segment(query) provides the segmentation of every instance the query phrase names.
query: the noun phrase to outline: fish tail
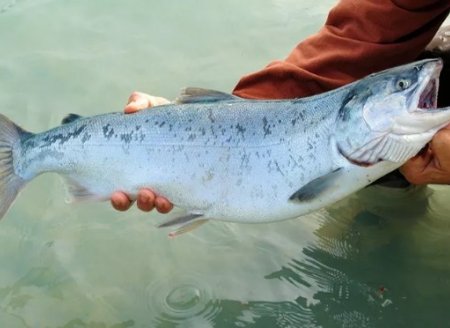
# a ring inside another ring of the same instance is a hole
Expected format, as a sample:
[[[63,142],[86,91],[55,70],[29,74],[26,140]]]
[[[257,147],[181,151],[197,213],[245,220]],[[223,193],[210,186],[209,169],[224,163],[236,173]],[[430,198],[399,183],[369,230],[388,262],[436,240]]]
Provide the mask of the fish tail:
[[[7,118],[0,114],[0,219],[3,217],[13,202],[20,190],[25,185],[26,181],[16,174],[14,167],[14,162],[13,151],[15,147],[19,147],[21,139],[24,135],[29,134]]]

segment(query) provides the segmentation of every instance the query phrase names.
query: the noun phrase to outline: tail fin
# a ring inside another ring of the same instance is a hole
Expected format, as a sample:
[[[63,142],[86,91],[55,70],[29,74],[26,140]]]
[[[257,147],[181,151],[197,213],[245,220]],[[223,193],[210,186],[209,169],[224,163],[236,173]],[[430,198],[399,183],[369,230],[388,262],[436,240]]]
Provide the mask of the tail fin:
[[[25,182],[22,178],[15,174],[13,158],[13,147],[19,147],[20,140],[22,135],[27,133],[7,118],[0,114],[0,219],[3,217],[11,205],[22,187],[24,186]]]

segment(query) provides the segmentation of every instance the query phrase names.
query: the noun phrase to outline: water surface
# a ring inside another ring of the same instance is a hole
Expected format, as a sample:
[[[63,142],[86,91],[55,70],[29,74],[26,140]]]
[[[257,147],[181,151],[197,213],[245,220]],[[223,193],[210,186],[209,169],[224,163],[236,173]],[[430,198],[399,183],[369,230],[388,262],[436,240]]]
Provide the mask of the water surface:
[[[448,310],[450,305],[449,192],[446,186],[423,190],[393,191],[380,188],[366,190],[327,209],[295,220],[272,224],[248,225],[214,222],[174,240],[154,226],[164,218],[157,214],[145,214],[135,210],[124,213],[115,212],[106,204],[67,205],[59,177],[47,175],[34,180],[23,192],[0,226],[0,327],[90,327],[95,328],[156,327],[419,327],[427,325],[450,326]],[[294,45],[320,27],[334,1],[288,0],[209,1],[205,0],[168,1],[0,0],[0,111],[31,131],[41,131],[57,125],[66,113],[89,115],[121,110],[130,92],[139,90],[173,99],[183,86],[198,86],[229,91],[243,74],[261,68],[271,60],[284,57]]]

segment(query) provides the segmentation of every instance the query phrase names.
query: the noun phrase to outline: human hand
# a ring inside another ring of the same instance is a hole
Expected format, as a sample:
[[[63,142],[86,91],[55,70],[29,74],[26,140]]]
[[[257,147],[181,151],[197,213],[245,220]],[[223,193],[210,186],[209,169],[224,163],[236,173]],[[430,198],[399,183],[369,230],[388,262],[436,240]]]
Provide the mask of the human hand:
[[[136,200],[137,207],[143,211],[148,212],[156,208],[157,211],[161,213],[167,213],[172,210],[173,206],[166,198],[159,196],[149,189],[145,188],[139,190]],[[125,114],[134,113],[140,110],[170,103],[167,99],[153,96],[139,92],[133,92],[130,96],[124,110]],[[125,211],[129,209],[134,202],[130,198],[130,196],[123,192],[117,191],[111,195],[111,204],[116,210]]]
[[[425,184],[450,184],[450,124],[436,134],[432,140],[426,148],[416,156],[411,159],[400,168],[400,171],[410,183],[418,185]]]
[[[145,93],[134,91],[130,96],[124,110],[126,114],[134,113],[140,110],[161,105],[169,104],[171,102],[165,98],[153,96]]]

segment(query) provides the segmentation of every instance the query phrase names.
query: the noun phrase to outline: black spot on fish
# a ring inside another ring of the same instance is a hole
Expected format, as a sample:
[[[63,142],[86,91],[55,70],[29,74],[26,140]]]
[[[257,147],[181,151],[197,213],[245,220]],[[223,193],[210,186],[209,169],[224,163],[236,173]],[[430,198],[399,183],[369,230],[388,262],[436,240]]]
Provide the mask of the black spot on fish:
[[[281,168],[280,167],[279,163],[277,163],[279,162],[275,160],[274,163],[276,167],[276,170],[284,177],[285,175]]]
[[[141,125],[137,125],[135,128],[137,132],[138,131],[141,129]]]
[[[102,129],[104,137],[108,139],[108,140],[112,137],[114,133],[114,129],[112,128],[110,124],[108,124],[104,126],[103,125]]]
[[[305,120],[304,113],[301,111],[299,111],[298,114],[301,120],[304,121]]]
[[[195,133],[191,133],[188,138],[188,139],[186,140],[191,141],[195,140],[196,136],[196,134]]]
[[[164,121],[160,123],[159,126],[160,128],[164,126],[166,123],[165,121]]]
[[[217,138],[217,136],[215,132],[215,130],[213,125],[211,125],[210,128],[211,135],[216,138]]]
[[[120,135],[120,139],[126,143],[129,144],[131,142],[132,138],[133,132],[129,132],[131,133],[125,133]]]
[[[290,154],[291,152],[292,151],[288,151],[288,152],[290,155],[289,156],[293,163],[293,167],[298,167],[299,165],[295,158]]]
[[[48,146],[55,143],[59,141],[59,145],[61,145],[73,138],[77,138],[83,131],[86,127],[86,125],[83,125],[76,128],[72,131],[67,133],[49,134],[43,138],[44,143],[40,146],[42,147],[40,148]]]
[[[235,124],[237,125],[235,126],[238,133],[238,134],[240,133],[243,137],[246,130],[243,126],[238,123],[239,124]]]
[[[91,134],[89,134],[85,132],[82,138],[82,143],[84,143],[89,140],[91,139]]]
[[[214,124],[215,120],[213,116],[212,110],[210,107],[208,110],[208,118],[212,124],[213,122]]]
[[[272,133],[270,127],[270,126],[266,117],[264,116],[262,120],[263,121],[263,125],[264,137],[266,137],[266,136],[271,134]]]
[[[293,127],[296,125],[297,119],[298,118],[295,118],[291,120],[291,123]]]

